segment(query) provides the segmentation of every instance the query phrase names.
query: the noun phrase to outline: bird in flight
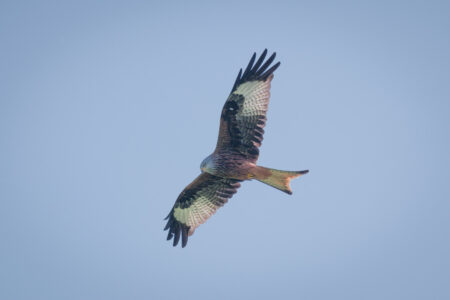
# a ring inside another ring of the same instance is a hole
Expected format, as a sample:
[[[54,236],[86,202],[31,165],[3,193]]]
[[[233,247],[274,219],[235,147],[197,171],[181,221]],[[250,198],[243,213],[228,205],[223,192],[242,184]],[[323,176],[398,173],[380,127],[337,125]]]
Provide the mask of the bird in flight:
[[[168,220],[164,230],[169,230],[167,240],[173,239],[173,246],[178,245],[181,236],[182,247],[186,246],[188,239],[194,232],[196,228],[207,220],[235,194],[242,181],[255,179],[291,195],[290,180],[307,173],[309,170],[299,171],[283,171],[264,167],[256,165],[263,136],[270,95],[270,88],[274,72],[280,65],[280,61],[271,66],[277,53],[273,53],[266,61],[267,49],[265,49],[255,64],[256,52],[251,58],[244,72],[240,69],[230,94],[224,105],[221,113],[219,134],[217,144],[214,152],[203,160],[200,166],[201,174],[181,192],[169,214],[164,220]]]

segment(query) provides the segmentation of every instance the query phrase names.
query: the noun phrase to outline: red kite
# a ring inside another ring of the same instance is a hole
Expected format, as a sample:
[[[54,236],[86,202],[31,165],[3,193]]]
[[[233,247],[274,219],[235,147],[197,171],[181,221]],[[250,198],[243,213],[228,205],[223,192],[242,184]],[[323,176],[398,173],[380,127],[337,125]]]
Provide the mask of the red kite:
[[[301,175],[308,173],[308,170],[300,171],[284,171],[267,168],[256,165],[263,136],[270,95],[270,87],[274,72],[280,65],[280,61],[270,67],[275,58],[275,52],[264,62],[267,52],[266,48],[255,64],[256,52],[251,58],[249,63],[244,72],[240,69],[230,94],[222,110],[218,141],[215,151],[202,161],[200,168],[202,173],[181,192],[167,218],[167,224],[163,230],[169,230],[167,240],[173,239],[173,246],[177,245],[181,235],[182,247],[186,246],[188,239],[199,225],[203,223],[210,217],[236,193],[241,181],[255,179],[291,195],[290,180]]]

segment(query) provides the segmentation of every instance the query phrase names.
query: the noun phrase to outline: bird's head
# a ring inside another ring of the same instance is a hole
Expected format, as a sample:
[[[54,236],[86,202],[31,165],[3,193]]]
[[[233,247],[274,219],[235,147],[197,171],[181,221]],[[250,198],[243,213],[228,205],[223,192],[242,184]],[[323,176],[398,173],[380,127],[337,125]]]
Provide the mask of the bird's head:
[[[202,162],[200,166],[201,171],[203,172],[207,172],[211,174],[213,174],[214,170],[214,164],[213,159],[211,154],[210,156],[206,157]]]

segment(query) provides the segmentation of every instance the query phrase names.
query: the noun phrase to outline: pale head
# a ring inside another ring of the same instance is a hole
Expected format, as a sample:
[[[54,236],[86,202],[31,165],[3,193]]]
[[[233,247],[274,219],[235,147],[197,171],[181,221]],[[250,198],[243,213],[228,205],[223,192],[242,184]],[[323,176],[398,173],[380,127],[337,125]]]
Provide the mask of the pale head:
[[[200,166],[200,168],[202,172],[206,172],[212,174],[214,174],[214,171],[215,167],[212,155],[207,156],[202,162]]]

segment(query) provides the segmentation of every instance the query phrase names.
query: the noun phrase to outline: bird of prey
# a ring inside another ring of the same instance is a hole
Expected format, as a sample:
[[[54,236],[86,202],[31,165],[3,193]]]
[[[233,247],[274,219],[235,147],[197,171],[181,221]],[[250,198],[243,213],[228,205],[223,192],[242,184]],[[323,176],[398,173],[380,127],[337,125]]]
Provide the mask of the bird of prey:
[[[256,52],[251,58],[244,72],[240,69],[230,94],[225,103],[221,113],[219,134],[217,144],[214,152],[203,160],[200,166],[201,174],[181,192],[169,214],[164,220],[168,220],[164,230],[169,230],[167,240],[173,239],[173,246],[178,245],[181,236],[182,247],[186,246],[188,239],[194,232],[196,228],[208,219],[236,193],[241,181],[255,179],[291,195],[290,179],[306,174],[309,170],[299,171],[283,171],[264,167],[256,165],[259,154],[259,148],[263,139],[264,130],[270,95],[270,88],[274,72],[280,65],[280,61],[271,66],[277,53],[273,53],[266,61],[267,49],[265,49],[255,64]]]

